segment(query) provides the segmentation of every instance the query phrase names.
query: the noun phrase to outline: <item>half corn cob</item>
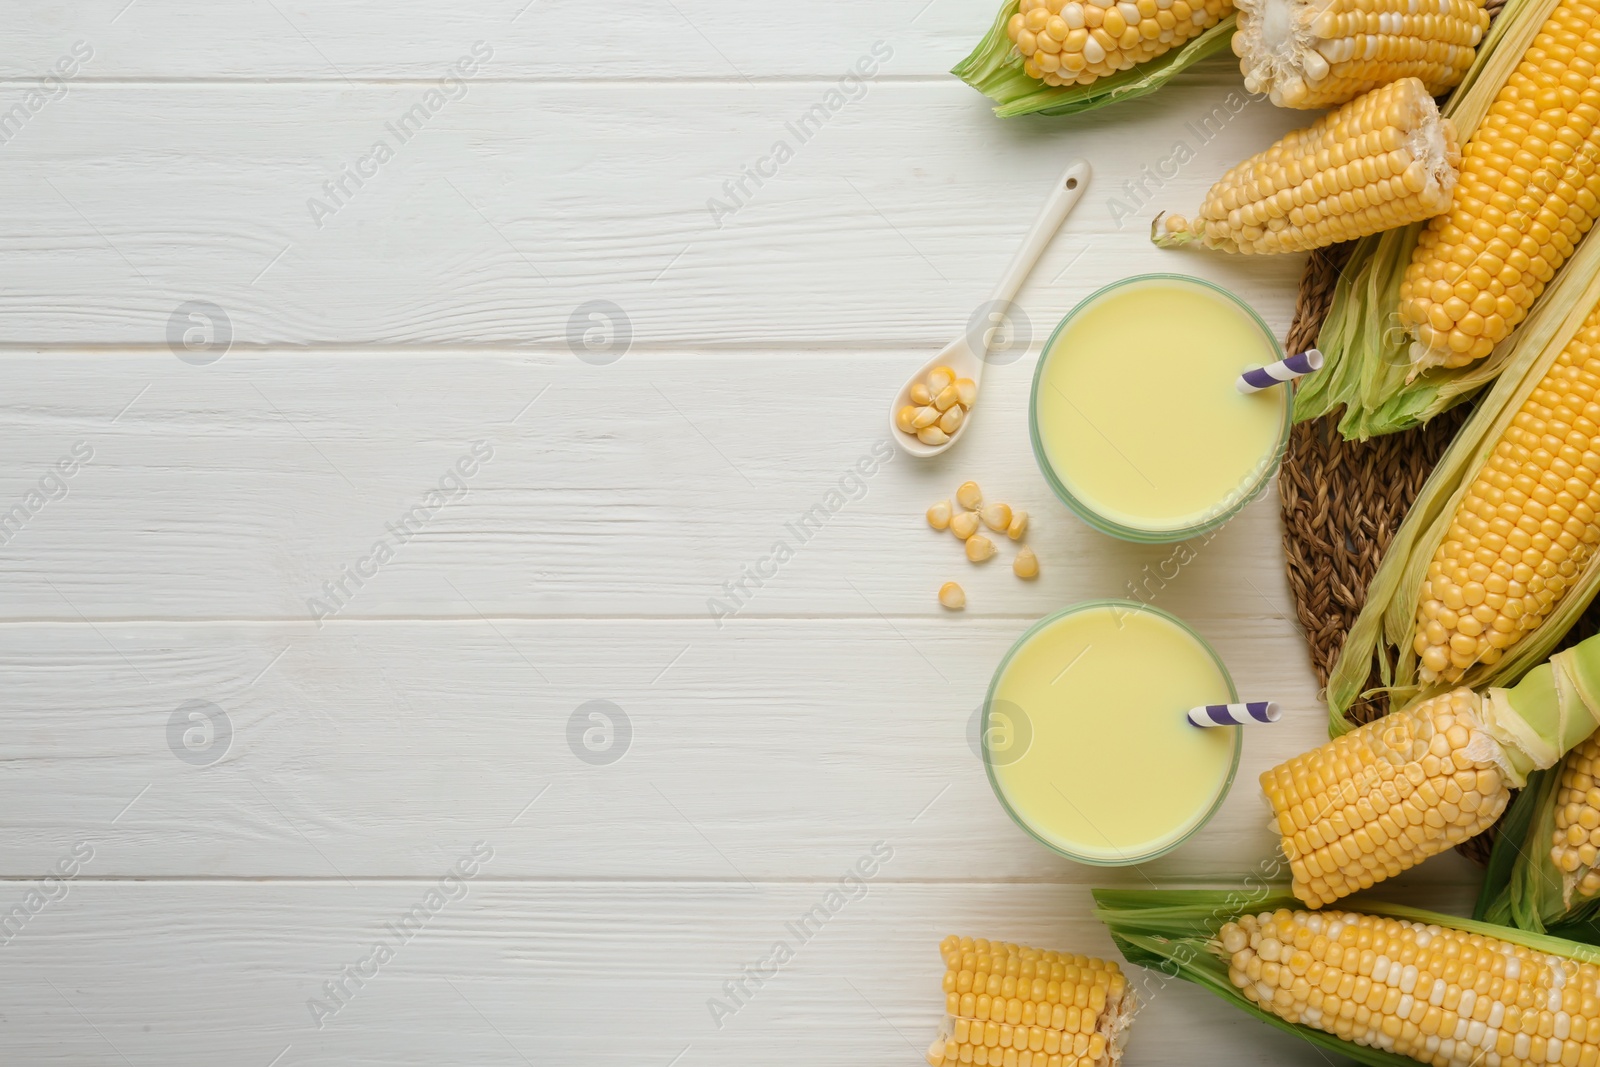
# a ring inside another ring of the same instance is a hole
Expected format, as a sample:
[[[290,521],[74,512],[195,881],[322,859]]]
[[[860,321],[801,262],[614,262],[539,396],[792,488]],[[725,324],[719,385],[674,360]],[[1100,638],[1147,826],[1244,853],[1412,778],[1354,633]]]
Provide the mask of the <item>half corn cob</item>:
[[[1441,1067],[1517,1067],[1534,1064],[1593,1067],[1600,1052],[1600,951],[1591,945],[1395,905],[1372,903],[1363,911],[1305,912],[1287,898],[1246,891],[1096,891],[1097,913],[1128,960],[1197,983],[1251,1015],[1332,1053],[1375,1067],[1394,1067],[1400,1057]]]
[[[1559,785],[1555,800],[1551,860],[1564,874],[1563,897],[1569,903],[1574,893],[1583,898],[1590,898],[1600,894],[1600,737],[1592,735],[1564,757],[1558,769]]]
[[[1407,77],[1367,93],[1228,171],[1211,189],[1197,217],[1166,216],[1164,232],[1159,232],[1160,218],[1152,227],[1152,239],[1165,247],[1193,243],[1231,252],[1272,253],[1313,249],[1426,219],[1449,206],[1460,156],[1452,124],[1443,118],[1421,80]]]
[[[1466,687],[1432,697],[1346,734],[1264,773],[1260,778],[1293,877],[1292,892],[1314,909],[1388,878],[1487,829],[1505,809],[1511,787],[1522,787],[1531,771],[1550,767],[1600,726],[1600,639],[1591,638],[1533,669],[1511,689],[1492,688],[1480,696]]]
[[[1023,71],[1050,86],[1087,84],[1096,79],[1134,67],[1188,41],[1218,23],[1232,8],[1231,0],[1018,0],[1017,11],[1007,22],[1007,32],[1024,60]]]
[[[1482,727],[1479,696],[1464,687],[1420,703],[1362,727],[1261,774],[1260,783],[1275,815],[1275,826],[1292,873],[1294,895],[1312,907],[1320,907],[1405,870],[1480,833],[1495,822],[1510,799],[1499,768],[1492,757],[1499,747]]]
[[[1449,213],[1433,220],[1419,239],[1400,288],[1399,319],[1415,339],[1411,347],[1412,368],[1459,367],[1483,357],[1516,327],[1600,213],[1600,84],[1594,80],[1600,56],[1600,1],[1561,0],[1502,88],[1465,149],[1461,178]]]
[[[1148,95],[1203,58],[1225,50],[1235,26],[1230,0],[1002,0],[987,34],[951,72],[995,102],[995,114],[1006,117],[1035,114],[1062,115],[1082,113],[1115,101]]]
[[[1407,77],[1421,78],[1431,96],[1441,95],[1462,79],[1491,20],[1481,0],[1238,0],[1238,29],[1231,41],[1249,92],[1269,94],[1274,105],[1295,108],[1336,107],[1365,92]]]
[[[1600,406],[1595,393],[1600,384],[1600,309],[1598,305],[1528,397],[1471,483],[1429,565],[1416,616],[1414,646],[1423,682],[1456,681],[1475,663],[1494,664],[1522,636],[1540,626],[1583,569],[1600,537]]]
[[[1118,964],[1113,962],[982,939],[949,936],[939,946],[947,967],[943,982],[948,1017],[939,1038],[928,1048],[927,1061],[933,1067],[961,1064],[1002,1067],[1112,1067],[1119,1062],[1126,1039],[1126,1026],[1137,1005]]]

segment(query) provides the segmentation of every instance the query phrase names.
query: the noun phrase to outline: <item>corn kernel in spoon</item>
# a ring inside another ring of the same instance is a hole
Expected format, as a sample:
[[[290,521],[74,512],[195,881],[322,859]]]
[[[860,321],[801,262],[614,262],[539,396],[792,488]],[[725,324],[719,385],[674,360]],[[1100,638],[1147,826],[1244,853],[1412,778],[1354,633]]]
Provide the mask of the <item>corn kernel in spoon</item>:
[[[924,406],[917,409],[912,419],[913,430],[920,430],[935,424],[941,416],[941,412],[931,406]]]
[[[957,405],[945,411],[937,424],[939,428],[948,434],[954,434],[963,422],[965,413],[963,408]]]
[[[918,430],[917,435],[918,440],[927,445],[934,446],[945,444],[950,440],[950,436],[936,425],[930,425]]]
[[[906,405],[899,409],[896,414],[896,425],[899,430],[912,435],[917,431],[913,421],[918,409],[914,406]]]
[[[913,404],[920,406],[925,406],[931,403],[933,394],[925,383],[919,382],[912,385],[909,391],[909,397]]]
[[[927,385],[930,391],[936,395],[940,392],[954,383],[956,379],[955,372],[947,366],[941,366],[933,369],[929,374],[927,380]]]
[[[975,402],[977,391],[977,385],[972,379],[962,378],[956,380],[955,385],[959,402],[963,405],[969,407]]]

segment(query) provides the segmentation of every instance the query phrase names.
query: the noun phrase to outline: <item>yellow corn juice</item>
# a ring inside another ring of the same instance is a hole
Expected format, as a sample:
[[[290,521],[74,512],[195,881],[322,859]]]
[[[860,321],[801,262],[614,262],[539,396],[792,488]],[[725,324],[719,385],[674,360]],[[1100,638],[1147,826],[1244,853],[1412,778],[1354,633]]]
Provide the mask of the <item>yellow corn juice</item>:
[[[1240,727],[1196,728],[1184,717],[1192,706],[1236,701],[1230,677],[1211,649],[1179,621],[1165,613],[1127,601],[1098,601],[1077,606],[1040,622],[1020,640],[996,672],[983,718],[983,752],[992,786],[1005,808],[1024,829],[1056,851],[1083,862],[1110,866],[1139,862],[1175,848],[1210,817],[1231,784],[1241,746]]]
[[[1269,364],[1283,355],[1264,323],[1248,308],[1210,284],[1180,276],[1152,275],[1123,280],[1088,298],[1062,321],[1041,359],[1033,388],[1033,438],[1037,459],[1058,494],[1083,517],[1106,532],[1136,540],[1173,540],[1221,525],[1270,477],[1288,428],[1289,386],[1240,395],[1234,380],[1247,366]]]

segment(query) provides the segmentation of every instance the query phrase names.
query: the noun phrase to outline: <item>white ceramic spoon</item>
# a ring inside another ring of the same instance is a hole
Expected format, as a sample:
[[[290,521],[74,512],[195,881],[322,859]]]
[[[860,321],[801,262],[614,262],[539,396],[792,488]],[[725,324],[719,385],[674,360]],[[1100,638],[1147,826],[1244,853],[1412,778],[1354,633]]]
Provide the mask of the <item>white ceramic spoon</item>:
[[[1086,188],[1092,170],[1086,161],[1074,160],[1058,180],[988,303],[978,310],[969,329],[919,369],[900,389],[889,408],[890,434],[905,453],[920,458],[935,457],[956,443],[970,426],[973,411],[986,404],[980,383],[987,355],[997,329],[1031,270]],[[894,418],[901,408],[912,403],[909,396],[912,385],[925,380],[932,368],[948,365],[959,377],[970,378],[981,387],[972,410],[944,444],[928,445],[899,429]]]

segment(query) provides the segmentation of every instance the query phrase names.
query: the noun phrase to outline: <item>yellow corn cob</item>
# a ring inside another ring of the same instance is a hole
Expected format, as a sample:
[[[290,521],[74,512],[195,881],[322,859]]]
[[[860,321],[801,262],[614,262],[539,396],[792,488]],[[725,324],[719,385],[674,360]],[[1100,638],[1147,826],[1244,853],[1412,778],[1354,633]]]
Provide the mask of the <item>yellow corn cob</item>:
[[[1561,766],[1559,787],[1554,811],[1555,823],[1551,853],[1552,862],[1565,874],[1564,896],[1570,901],[1573,892],[1587,899],[1600,892],[1600,810],[1600,737],[1592,736],[1567,754]]]
[[[1112,1067],[1120,1061],[1128,1021],[1137,1004],[1117,963],[981,939],[949,936],[939,946],[947,967],[943,982],[947,1015],[944,1031],[928,1050],[927,1061],[933,1067],[973,1064],[984,1067]]]
[[[1269,94],[1274,105],[1295,108],[1322,108],[1342,105],[1360,94],[1406,77],[1420,78],[1431,96],[1441,95],[1462,79],[1491,20],[1481,0],[1238,0],[1238,28],[1231,41],[1249,92]]]
[[[1283,1020],[1440,1067],[1521,1067],[1524,1063],[1594,1067],[1600,1048],[1600,967],[1458,929],[1342,911],[1315,913],[1282,909],[1223,924],[1217,936],[1228,958],[1230,982],[1249,1000]]]
[[[1084,84],[1144,62],[1182,44],[1216,24],[1233,9],[1230,0],[1018,0],[1018,11],[1009,20],[1007,30],[1023,59],[1025,73],[1052,86]]]
[[[1407,78],[1367,93],[1230,170],[1212,187],[1197,218],[1167,216],[1165,234],[1152,233],[1156,243],[1171,246],[1197,242],[1211,248],[1244,253],[1274,253],[1313,249],[1420,221],[1445,209],[1454,190],[1459,153],[1452,124],[1439,116],[1437,106],[1420,79]]]
[[[1510,795],[1498,767],[1486,757],[1493,746],[1481,728],[1479,696],[1461,687],[1359,728],[1263,773],[1259,782],[1273,810],[1284,853],[1291,866],[1293,895],[1315,909],[1394,875],[1489,828],[1504,810]]]
[[[1414,369],[1463,366],[1485,356],[1525,318],[1537,298],[1600,213],[1600,81],[1594,80],[1600,57],[1600,1],[1561,0],[1497,96],[1464,150],[1461,176],[1449,212],[1434,219],[1418,240],[1400,288],[1399,318],[1414,339],[1409,355]]]
[[[1600,537],[1600,409],[1595,392],[1600,383],[1600,310],[1598,306],[1566,346],[1505,431],[1461,502],[1422,584],[1413,641],[1423,682],[1456,681],[1474,663],[1494,664],[1510,647],[1541,624],[1581,572]]]

